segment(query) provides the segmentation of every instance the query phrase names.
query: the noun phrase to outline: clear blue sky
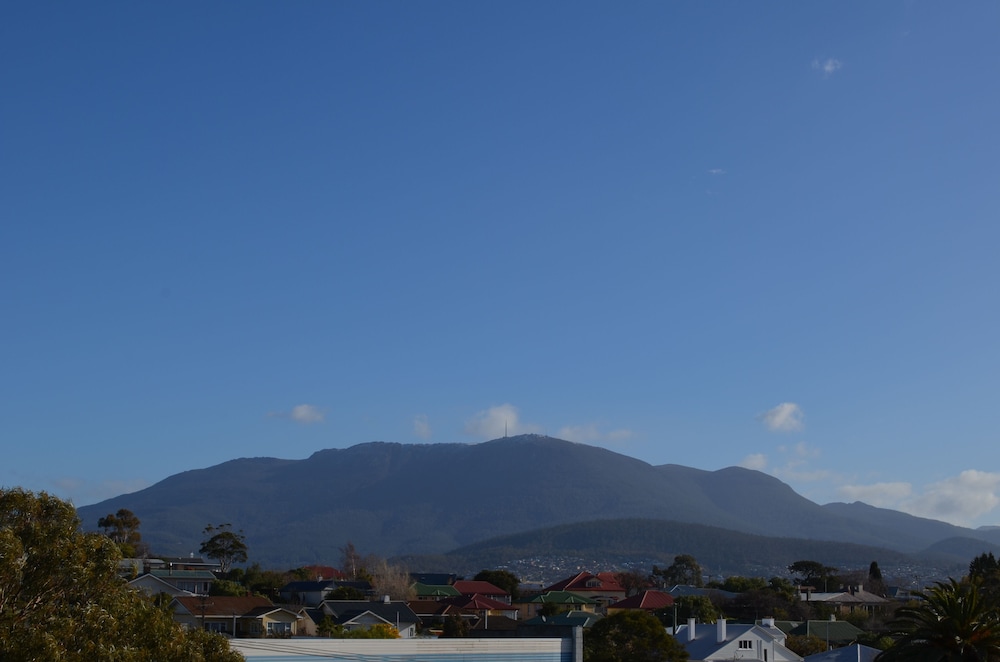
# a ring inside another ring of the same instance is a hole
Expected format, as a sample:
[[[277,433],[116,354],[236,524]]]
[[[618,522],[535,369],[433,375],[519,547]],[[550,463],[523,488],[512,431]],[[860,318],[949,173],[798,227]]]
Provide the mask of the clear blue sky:
[[[676,463],[709,470],[740,464],[772,473],[818,503],[859,500],[962,524],[1000,524],[1000,306],[1000,3],[472,2],[4,3],[0,15],[0,483],[50,491],[82,505],[147,486],[171,474],[247,455],[302,459],[319,450],[377,440],[407,443],[476,442],[510,433],[538,432],[602,446],[654,463]]]

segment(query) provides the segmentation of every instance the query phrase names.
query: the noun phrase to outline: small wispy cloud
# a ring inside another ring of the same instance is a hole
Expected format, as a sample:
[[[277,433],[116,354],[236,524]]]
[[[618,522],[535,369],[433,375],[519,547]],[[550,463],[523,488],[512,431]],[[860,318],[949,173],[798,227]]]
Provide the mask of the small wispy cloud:
[[[800,406],[794,403],[788,402],[784,402],[758,416],[758,417],[770,431],[788,432],[801,431],[804,427],[804,413]]]
[[[505,403],[476,413],[465,425],[464,432],[470,435],[491,439],[499,438],[506,434],[511,435],[537,433],[541,432],[540,426],[522,422],[517,408],[509,403]]]
[[[425,414],[418,414],[413,421],[413,426],[414,434],[422,439],[427,439],[431,437],[432,432],[428,416]]]
[[[268,416],[274,418],[284,418],[300,424],[307,425],[325,422],[326,411],[314,405],[306,404],[295,405],[290,411],[269,412]]]
[[[748,469],[760,471],[765,471],[768,466],[768,459],[766,455],[762,453],[757,453],[746,456],[739,464],[739,466]]]
[[[714,175],[721,175],[726,174],[726,170],[719,168],[712,168],[707,171],[709,174]]]
[[[969,526],[974,520],[1000,507],[1000,473],[966,469],[959,474],[925,486],[918,490],[909,483],[878,483],[867,485],[844,485],[838,488],[838,493],[846,499],[862,501],[874,506],[895,509],[917,516],[939,520],[962,526]]]
[[[838,59],[830,58],[823,60],[817,58],[812,61],[812,68],[815,70],[822,71],[826,78],[842,68],[842,64]]]

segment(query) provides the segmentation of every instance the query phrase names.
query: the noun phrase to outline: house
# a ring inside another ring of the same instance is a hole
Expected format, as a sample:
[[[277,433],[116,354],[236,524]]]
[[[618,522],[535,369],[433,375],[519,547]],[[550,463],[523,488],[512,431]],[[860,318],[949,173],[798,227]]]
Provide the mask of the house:
[[[763,619],[762,624],[729,624],[723,619],[719,619],[715,625],[697,624],[694,619],[688,619],[687,625],[680,626],[674,636],[682,644],[689,654],[689,662],[734,662],[738,660],[756,660],[762,662],[801,662],[804,659],[785,647],[785,634],[774,625],[773,619]]]
[[[162,579],[150,573],[138,576],[128,582],[129,586],[144,593],[149,597],[154,597],[161,594],[165,594],[171,597],[192,597],[196,595],[193,592],[179,588],[173,584]]]
[[[169,604],[176,621],[189,628],[201,628],[235,637],[292,636],[299,633],[299,622],[303,617],[300,613],[274,605],[266,598],[255,596],[196,596],[194,597],[177,597]]]
[[[280,588],[279,593],[280,599],[284,602],[315,607],[320,605],[324,600],[331,599],[331,595],[341,588],[348,588],[356,590],[361,595],[369,597],[372,593],[372,588],[370,583],[366,581],[347,581],[330,579],[328,580],[304,581],[296,581],[290,582]]]
[[[834,617],[824,620],[811,620],[800,622],[790,622],[776,623],[778,627],[788,635],[805,636],[812,635],[824,640],[829,646],[842,647],[857,641],[859,635],[863,634],[863,630],[846,621],[838,620]]]
[[[348,631],[369,628],[378,624],[390,625],[397,630],[401,638],[410,638],[416,636],[420,620],[414,611],[404,602],[387,600],[375,601],[325,600],[319,607],[320,612]]]
[[[603,608],[627,597],[627,591],[615,578],[614,573],[608,572],[602,572],[595,575],[588,572],[582,572],[563,580],[543,589],[543,593],[554,591],[567,591],[597,602]]]
[[[505,590],[496,586],[488,581],[474,580],[459,580],[454,582],[453,587],[462,595],[469,597],[475,595],[479,595],[498,602],[503,602],[509,605],[511,601],[510,594]]]
[[[154,595],[163,592],[173,596],[194,595],[208,595],[212,584],[216,578],[214,574],[207,570],[181,570],[169,568],[165,569],[154,569],[130,581],[130,584]],[[173,590],[161,590],[168,584]]]
[[[519,614],[518,609],[509,603],[496,600],[477,594],[467,596],[465,595],[459,597],[447,598],[441,601],[458,609],[465,614],[471,614],[479,617],[498,616],[504,616],[513,620],[518,620]]]
[[[453,597],[458,597],[463,594],[452,585],[447,584],[437,585],[425,584],[417,581],[412,587],[417,600],[436,600]]]
[[[800,593],[800,598],[804,601],[815,603],[822,603],[832,607],[835,612],[841,614],[847,614],[862,611],[870,614],[881,611],[888,605],[893,604],[893,600],[888,599],[864,590],[861,586],[852,586],[841,592],[814,592],[808,587]]]
[[[618,611],[631,610],[642,610],[652,613],[660,610],[672,608],[674,604],[674,599],[670,594],[662,591],[652,590],[644,590],[642,592],[619,601],[607,607],[608,615],[612,614]]]
[[[567,591],[550,591],[536,596],[525,602],[518,602],[513,606],[517,606],[524,617],[529,619],[544,611],[548,613],[575,610],[596,613],[599,606],[598,601]]]

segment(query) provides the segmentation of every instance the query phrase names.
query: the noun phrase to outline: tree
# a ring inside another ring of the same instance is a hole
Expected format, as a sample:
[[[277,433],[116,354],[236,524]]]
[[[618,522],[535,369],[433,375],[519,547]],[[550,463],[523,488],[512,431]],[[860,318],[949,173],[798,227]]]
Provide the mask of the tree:
[[[677,585],[685,585],[699,587],[703,586],[702,569],[693,556],[685,554],[675,556],[673,563],[667,568],[661,569],[654,565],[650,579],[656,586],[667,588]]]
[[[388,596],[393,599],[406,600],[413,598],[413,585],[408,570],[402,566],[388,563],[385,559],[377,558],[369,561],[372,578],[371,582],[373,590],[380,596]]]
[[[443,623],[441,637],[444,638],[462,638],[467,636],[469,631],[469,623],[460,615],[453,612],[447,616]]]
[[[785,646],[790,650],[802,657],[824,652],[828,650],[828,645],[823,639],[815,635],[810,634],[808,635],[788,635],[786,638]]]
[[[1000,616],[995,606],[983,600],[975,583],[950,580],[946,582],[938,582],[926,591],[914,593],[921,602],[908,604],[897,611],[896,618],[890,625],[890,634],[896,638],[896,643],[878,656],[879,662],[980,662],[1000,660]]]
[[[668,634],[658,619],[645,611],[637,610],[623,610],[602,619],[584,634],[584,662],[683,662],[688,659],[688,653],[676,639]]]
[[[203,631],[187,631],[174,622],[170,614],[130,587],[117,575],[121,555],[114,542],[102,534],[81,532],[74,506],[47,494],[14,489],[0,491],[0,660],[46,660],[66,662],[157,660],[161,662],[235,662],[243,659],[221,636]]]
[[[199,552],[219,562],[222,573],[228,573],[234,563],[244,563],[248,560],[246,538],[242,531],[236,532],[232,531],[231,524],[225,523],[217,526],[207,525],[203,531],[203,535],[210,536],[202,542]]]
[[[720,615],[719,610],[708,597],[704,596],[687,595],[676,598],[674,602],[679,623],[686,622],[687,619],[694,618],[703,623],[714,623]]]
[[[791,574],[800,576],[799,583],[803,585],[808,585],[819,591],[828,591],[830,587],[831,583],[836,587],[836,579],[835,574],[839,571],[834,567],[825,566],[821,563],[809,560],[799,560],[786,567]]]
[[[884,596],[886,592],[886,588],[881,571],[876,561],[872,561],[869,568],[867,585],[867,590],[874,594],[881,596]]]
[[[344,547],[340,549],[341,553],[341,570],[349,579],[354,580],[358,579],[359,575],[363,570],[362,558],[352,542],[348,541]]]
[[[615,579],[625,590],[627,596],[635,595],[644,589],[650,586],[649,578],[636,570],[626,570],[615,573]]]
[[[485,581],[505,590],[510,596],[512,601],[517,601],[520,596],[519,588],[520,584],[519,578],[513,573],[507,570],[488,570],[484,569],[475,575],[474,580],[479,581]]]
[[[141,539],[141,535],[138,530],[140,525],[140,520],[132,511],[123,508],[98,520],[98,525],[108,537],[112,539],[118,546],[123,556],[127,558],[134,557],[139,550]]]

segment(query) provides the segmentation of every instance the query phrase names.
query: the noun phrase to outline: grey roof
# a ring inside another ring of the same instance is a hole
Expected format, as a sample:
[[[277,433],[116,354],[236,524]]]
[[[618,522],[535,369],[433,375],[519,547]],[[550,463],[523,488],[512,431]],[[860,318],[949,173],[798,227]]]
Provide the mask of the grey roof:
[[[690,660],[702,660],[709,659],[719,648],[744,636],[751,631],[755,631],[763,640],[771,639],[775,645],[781,645],[785,637],[784,633],[777,628],[751,624],[726,624],[726,639],[721,644],[717,642],[717,625],[700,623],[696,625],[694,640],[688,641],[688,628],[687,624],[679,626],[675,638],[682,644],[689,654]]]
[[[811,655],[804,658],[806,662],[873,662],[875,658],[881,651],[878,649],[859,644],[855,644],[844,647]]]
[[[675,598],[685,596],[704,596],[710,598],[714,596],[729,599],[734,599],[740,595],[736,593],[719,589],[698,587],[686,585],[675,585],[666,592]]]
[[[397,601],[390,602],[374,601],[351,601],[327,600],[322,603],[321,608],[323,612],[331,615],[335,622],[344,623],[366,612],[370,612],[390,623],[419,623],[420,619],[405,602]]]

